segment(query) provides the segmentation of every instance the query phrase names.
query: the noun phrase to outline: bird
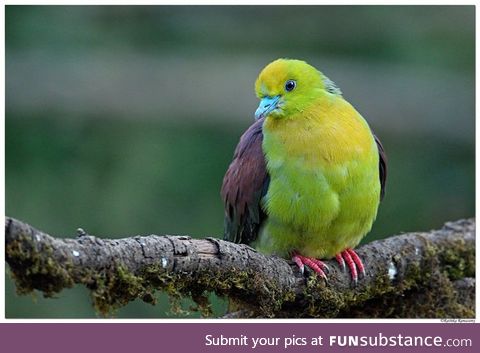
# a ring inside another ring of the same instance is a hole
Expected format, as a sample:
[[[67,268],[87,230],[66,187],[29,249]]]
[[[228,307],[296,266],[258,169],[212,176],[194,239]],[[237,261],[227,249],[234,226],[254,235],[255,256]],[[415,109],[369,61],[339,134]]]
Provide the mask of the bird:
[[[255,92],[260,101],[254,115],[254,122],[241,137],[223,180],[221,195],[224,205],[224,239],[232,242],[248,244],[264,254],[275,254],[293,260],[303,274],[306,266],[326,280],[329,269],[324,261],[335,257],[343,272],[348,265],[352,281],[356,284],[359,278],[366,275],[365,266],[354,249],[371,229],[377,214],[379,205],[385,194],[387,171],[387,158],[383,145],[362,116],[343,96],[342,92],[334,82],[314,67],[302,60],[280,58],[268,64],[260,73],[255,82]]]

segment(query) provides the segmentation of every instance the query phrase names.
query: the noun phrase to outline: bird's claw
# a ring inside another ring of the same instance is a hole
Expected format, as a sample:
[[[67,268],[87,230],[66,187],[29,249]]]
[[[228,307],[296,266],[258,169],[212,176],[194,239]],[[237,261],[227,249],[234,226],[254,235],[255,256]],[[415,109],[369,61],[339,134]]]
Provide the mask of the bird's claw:
[[[305,266],[306,265],[316,273],[323,279],[327,280],[327,275],[325,274],[329,272],[329,269],[327,265],[321,261],[317,259],[309,257],[303,256],[295,252],[294,251],[292,259],[296,264],[299,268],[302,274],[304,274]]]
[[[294,254],[292,257],[292,259],[296,264],[299,268],[299,269],[303,276],[305,268],[304,265],[304,264],[300,258],[300,257]]]
[[[336,257],[336,259],[338,263],[339,264],[342,271],[343,272],[347,271],[346,270],[346,267],[345,262],[341,254],[337,254]]]
[[[359,276],[366,277],[365,268],[362,261],[355,251],[349,248],[336,255],[336,259],[340,266],[340,267],[344,273],[347,267],[350,271],[352,280],[356,286],[357,285]],[[292,259],[298,267],[303,275],[304,274],[306,266],[315,272],[323,279],[327,280],[327,275],[330,271],[329,267],[322,261],[315,258],[303,256],[297,252],[293,252]]]
[[[347,270],[346,269],[346,265],[348,265],[354,285],[358,284],[359,272],[363,278],[366,276],[365,268],[362,261],[353,249],[349,248],[336,255],[336,259],[343,271]]]

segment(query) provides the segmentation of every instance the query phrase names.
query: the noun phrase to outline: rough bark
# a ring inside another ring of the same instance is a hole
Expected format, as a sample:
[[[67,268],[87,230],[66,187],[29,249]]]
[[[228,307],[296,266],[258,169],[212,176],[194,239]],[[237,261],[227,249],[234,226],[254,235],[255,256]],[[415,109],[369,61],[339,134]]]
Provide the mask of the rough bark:
[[[83,284],[91,290],[94,306],[101,314],[106,315],[137,298],[154,304],[156,290],[164,291],[174,298],[191,296],[205,316],[210,312],[207,296],[209,292],[228,297],[238,311],[229,313],[227,317],[453,317],[475,317],[475,220],[471,219],[446,223],[442,229],[424,233],[418,232],[404,234],[372,242],[357,249],[367,268],[367,275],[354,288],[348,273],[341,272],[334,261],[326,261],[330,269],[328,283],[316,277],[302,275],[292,263],[276,256],[266,256],[249,247],[211,238],[195,239],[185,236],[138,236],[121,239],[99,239],[80,230],[75,239],[54,238],[18,220],[7,217],[5,226],[6,258],[19,293],[24,294],[37,289],[48,297],[76,284]]]

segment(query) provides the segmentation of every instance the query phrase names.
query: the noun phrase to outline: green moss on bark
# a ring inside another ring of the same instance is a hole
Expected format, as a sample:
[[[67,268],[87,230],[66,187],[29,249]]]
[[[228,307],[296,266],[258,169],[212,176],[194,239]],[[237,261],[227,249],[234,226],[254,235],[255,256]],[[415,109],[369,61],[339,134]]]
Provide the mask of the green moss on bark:
[[[66,260],[64,263],[60,264],[53,259],[53,248],[42,243],[40,251],[30,236],[22,234],[16,239],[5,245],[6,256],[11,260],[10,265],[12,277],[16,284],[17,293],[22,294],[26,294],[30,293],[35,289],[42,291],[45,297],[51,297],[65,288],[71,288],[75,284],[71,274],[73,267],[71,261]]]
[[[65,253],[69,247],[54,249],[55,239],[44,235],[45,239],[20,227],[20,231],[6,242],[6,256],[19,294],[27,294],[38,288],[48,298],[65,288],[69,288],[78,282],[90,288],[95,309],[103,316],[111,315],[119,308],[138,298],[150,304],[156,304],[155,292],[159,290],[170,295],[173,311],[181,311],[180,300],[186,297],[192,298],[196,306],[189,309],[200,312],[204,316],[211,316],[212,310],[208,297],[209,293],[229,297],[235,305],[257,316],[266,317],[414,317],[430,318],[451,317],[475,317],[473,305],[465,304],[460,295],[467,295],[469,299],[473,298],[471,291],[461,293],[454,283],[459,279],[475,276],[475,259],[471,243],[459,237],[454,241],[449,240],[429,241],[432,237],[421,235],[412,235],[399,252],[391,257],[390,261],[380,256],[381,262],[369,264],[376,277],[368,279],[367,284],[360,283],[359,287],[338,289],[315,276],[308,278],[302,292],[280,288],[275,280],[265,279],[264,275],[252,270],[225,270],[221,267],[214,270],[198,266],[194,273],[177,273],[169,272],[159,264],[149,265],[134,273],[122,262],[108,263],[107,268],[94,269],[79,265],[82,261]],[[394,275],[387,273],[390,263],[395,268]],[[254,304],[251,299],[253,295],[257,300]]]

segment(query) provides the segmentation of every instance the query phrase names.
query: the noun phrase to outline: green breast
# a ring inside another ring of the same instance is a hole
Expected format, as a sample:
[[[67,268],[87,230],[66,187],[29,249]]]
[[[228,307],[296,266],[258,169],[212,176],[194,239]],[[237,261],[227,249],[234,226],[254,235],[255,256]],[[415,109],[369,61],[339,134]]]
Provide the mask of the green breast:
[[[300,251],[303,255],[321,258],[329,258],[348,247],[355,247],[364,235],[370,230],[377,213],[380,189],[378,165],[378,154],[372,144],[372,151],[341,163],[335,163],[315,158],[315,153],[293,156],[287,154],[283,142],[267,135],[264,140],[264,148],[270,180],[269,189],[263,201],[267,212],[268,218],[257,245],[261,251],[283,255],[294,249]]]

